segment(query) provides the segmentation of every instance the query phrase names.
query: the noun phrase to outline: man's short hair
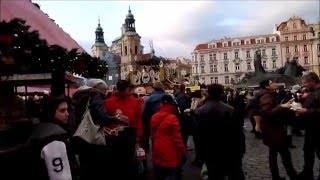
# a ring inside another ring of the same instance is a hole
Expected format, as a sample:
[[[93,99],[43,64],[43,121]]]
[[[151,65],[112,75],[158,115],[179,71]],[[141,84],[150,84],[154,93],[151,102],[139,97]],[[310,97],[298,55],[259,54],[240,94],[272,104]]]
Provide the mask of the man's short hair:
[[[306,80],[316,81],[314,82],[318,84],[319,82],[320,84],[320,80],[319,77],[316,73],[312,72],[306,72],[302,77],[302,79],[308,79]]]
[[[208,88],[207,86],[209,96],[215,99],[217,99],[221,97],[222,97],[222,96],[224,92],[224,87],[222,85],[218,84],[210,84],[209,86],[208,84]]]
[[[130,83],[128,81],[124,80],[119,80],[116,85],[116,87],[119,92],[123,92],[127,90],[130,86]]]
[[[266,89],[267,88],[265,87],[270,85],[270,79],[268,79],[261,81],[259,84],[260,88],[262,89]]]

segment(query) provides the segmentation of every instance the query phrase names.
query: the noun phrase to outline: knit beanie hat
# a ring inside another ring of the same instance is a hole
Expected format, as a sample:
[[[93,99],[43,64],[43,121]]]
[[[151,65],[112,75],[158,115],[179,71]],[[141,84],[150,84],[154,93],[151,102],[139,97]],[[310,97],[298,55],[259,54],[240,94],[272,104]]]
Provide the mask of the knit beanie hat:
[[[91,79],[87,82],[87,86],[90,86],[88,87],[94,88],[100,90],[104,90],[108,88],[107,84],[101,79]]]

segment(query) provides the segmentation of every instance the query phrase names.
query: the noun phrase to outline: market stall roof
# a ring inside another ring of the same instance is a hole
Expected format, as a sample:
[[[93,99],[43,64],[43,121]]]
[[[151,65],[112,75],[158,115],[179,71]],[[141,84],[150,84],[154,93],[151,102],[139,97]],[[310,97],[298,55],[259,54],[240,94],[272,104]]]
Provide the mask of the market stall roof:
[[[67,49],[70,50],[74,48],[77,48],[79,52],[86,52],[72,37],[61,28],[51,19],[39,8],[29,0],[0,0],[0,21],[9,21],[15,18],[20,18],[26,20],[26,24],[29,25],[31,30],[35,30],[39,31],[40,37],[46,40],[49,45],[58,45]]]
[[[42,85],[50,85],[52,82],[52,77],[51,73],[40,73],[38,74],[15,74],[7,76],[0,76],[0,84],[3,83],[11,81],[14,81],[15,86],[23,86]],[[76,77],[68,73],[65,73],[65,84],[67,84],[71,85],[75,87],[78,87],[85,84],[85,78],[80,77]]]
[[[17,87],[17,93],[23,93],[21,94],[28,93],[26,94],[31,93],[49,93],[50,91],[50,86],[30,86],[26,87],[22,86],[18,86],[20,87]],[[65,94],[68,95],[72,96],[77,90],[77,88],[65,88]]]

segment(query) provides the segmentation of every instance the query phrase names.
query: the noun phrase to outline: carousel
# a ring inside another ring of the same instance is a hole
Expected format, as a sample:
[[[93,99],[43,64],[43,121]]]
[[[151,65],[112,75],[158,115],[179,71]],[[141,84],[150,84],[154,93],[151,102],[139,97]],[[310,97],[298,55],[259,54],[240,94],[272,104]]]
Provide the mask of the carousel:
[[[120,74],[122,79],[127,80],[135,87],[142,87],[146,88],[148,94],[152,92],[152,87],[153,83],[157,82],[161,82],[165,85],[165,90],[170,91],[174,89],[174,87],[178,87],[180,84],[191,85],[194,83],[190,73],[188,73],[188,66],[174,60],[170,60],[162,57],[153,56],[151,55],[150,57],[137,61],[133,64],[127,65],[124,69]]]

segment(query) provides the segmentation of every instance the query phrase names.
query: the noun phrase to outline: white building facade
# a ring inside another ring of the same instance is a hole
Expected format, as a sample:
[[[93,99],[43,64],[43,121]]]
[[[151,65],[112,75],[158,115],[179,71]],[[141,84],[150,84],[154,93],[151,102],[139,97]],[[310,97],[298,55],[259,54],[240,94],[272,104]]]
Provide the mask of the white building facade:
[[[250,36],[246,37],[230,38],[212,41],[208,43],[198,44],[192,53],[192,76],[200,83],[208,84],[217,83],[227,86],[231,86],[241,80],[245,75],[247,73],[254,71],[253,58],[256,51],[261,51],[262,59],[262,64],[267,71],[274,71],[282,66],[281,60],[280,37],[276,34],[266,34],[268,35]]]

